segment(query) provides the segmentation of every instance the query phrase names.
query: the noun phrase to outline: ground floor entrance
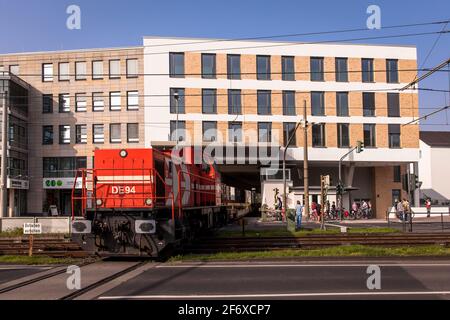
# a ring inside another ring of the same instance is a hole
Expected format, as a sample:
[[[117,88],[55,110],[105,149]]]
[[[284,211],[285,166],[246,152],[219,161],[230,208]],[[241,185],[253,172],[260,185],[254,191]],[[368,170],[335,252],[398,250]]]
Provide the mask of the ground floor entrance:
[[[45,192],[44,209],[44,213],[48,213],[49,215],[68,216],[72,216],[72,190],[61,189],[57,190],[46,190]],[[75,214],[78,215],[81,209],[79,204],[75,203]]]

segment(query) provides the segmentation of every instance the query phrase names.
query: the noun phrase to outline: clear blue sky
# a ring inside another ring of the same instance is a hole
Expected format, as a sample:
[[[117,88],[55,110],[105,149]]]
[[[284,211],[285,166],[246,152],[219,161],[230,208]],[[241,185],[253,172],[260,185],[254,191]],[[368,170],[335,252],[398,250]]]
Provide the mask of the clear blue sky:
[[[366,9],[371,3],[381,7],[382,19],[382,26],[450,19],[450,1],[446,0],[373,1],[355,0],[338,1],[260,0],[173,0],[169,1],[143,0],[114,1],[98,0],[0,0],[0,29],[2,33],[0,44],[0,53],[32,51],[141,45],[143,35],[230,38],[249,37],[322,31],[340,29],[365,27],[367,18]],[[444,26],[438,26],[385,30],[322,36],[289,38],[289,40],[311,41],[330,40],[397,34],[437,31]],[[413,45],[417,46],[420,66],[438,35],[427,36],[361,41],[365,43],[387,43]],[[424,108],[422,114],[430,112],[427,108],[448,105],[450,101],[449,94],[429,92],[420,92],[420,106]],[[429,68],[450,57],[450,34],[442,35],[438,44],[425,65]],[[70,31],[66,27],[66,9],[71,3],[81,7],[82,19],[82,29]],[[427,120],[422,128],[426,130],[450,130],[450,125],[436,125],[450,123],[450,110]],[[449,90],[449,74],[442,72],[421,83],[421,87]]]

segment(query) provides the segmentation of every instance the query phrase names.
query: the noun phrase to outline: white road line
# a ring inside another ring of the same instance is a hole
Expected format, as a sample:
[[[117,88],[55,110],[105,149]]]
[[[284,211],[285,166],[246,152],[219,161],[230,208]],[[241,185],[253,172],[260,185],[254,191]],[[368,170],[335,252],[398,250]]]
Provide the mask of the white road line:
[[[259,264],[248,264],[226,265],[203,265],[199,264],[181,265],[162,265],[155,267],[160,269],[167,268],[262,268],[285,267],[347,267],[366,267],[369,265],[377,265],[381,267],[450,267],[450,263],[439,263],[435,264],[427,263],[408,263],[404,264],[398,263],[378,263],[375,261],[370,261],[366,263],[352,264]]]
[[[387,295],[389,296],[406,295],[410,296],[419,295],[450,295],[450,291],[425,291],[405,292],[401,291],[391,292],[380,292],[335,292],[313,293],[284,293],[262,294],[233,294],[229,295],[225,294],[211,295],[153,295],[131,296],[104,296],[97,298],[100,300],[116,300],[129,299],[134,300],[157,299],[223,299],[246,298],[261,298],[306,297],[322,297],[345,296],[383,296]]]

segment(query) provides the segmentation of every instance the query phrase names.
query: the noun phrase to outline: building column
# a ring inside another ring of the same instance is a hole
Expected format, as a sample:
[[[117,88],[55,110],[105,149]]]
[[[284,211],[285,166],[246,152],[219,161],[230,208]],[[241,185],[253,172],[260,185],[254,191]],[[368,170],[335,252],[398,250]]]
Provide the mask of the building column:
[[[7,209],[9,218],[10,217],[14,217],[15,215],[15,209],[14,211],[15,205],[15,190],[13,189],[8,189],[9,199],[9,205]]]

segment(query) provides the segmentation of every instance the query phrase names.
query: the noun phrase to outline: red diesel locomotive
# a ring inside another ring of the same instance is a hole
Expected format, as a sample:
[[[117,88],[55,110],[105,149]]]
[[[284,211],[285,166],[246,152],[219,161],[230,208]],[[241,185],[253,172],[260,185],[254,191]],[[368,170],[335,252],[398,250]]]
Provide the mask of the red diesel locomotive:
[[[221,182],[220,175],[212,161],[204,162],[200,165],[194,163],[194,153],[192,147],[177,150],[177,156],[172,155],[172,150],[163,151],[149,149],[96,150],[93,169],[82,169],[77,172],[72,193],[72,213],[79,211],[81,216],[73,216],[72,233],[74,240],[78,241],[86,251],[102,255],[125,255],[158,257],[166,249],[176,247],[196,236],[200,231],[226,223],[226,211],[222,204],[223,186]]]

